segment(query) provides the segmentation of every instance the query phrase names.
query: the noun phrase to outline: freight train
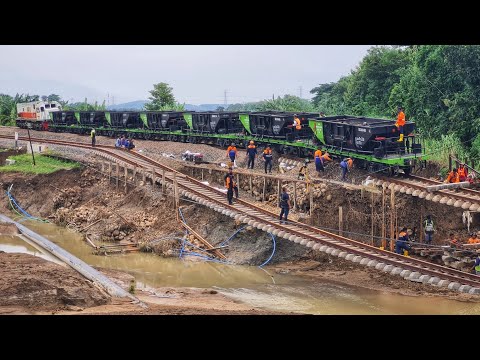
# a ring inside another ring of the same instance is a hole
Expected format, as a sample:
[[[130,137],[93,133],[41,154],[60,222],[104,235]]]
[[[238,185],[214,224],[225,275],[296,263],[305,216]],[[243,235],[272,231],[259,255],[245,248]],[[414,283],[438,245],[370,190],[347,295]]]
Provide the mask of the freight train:
[[[300,157],[310,157],[318,147],[336,157],[350,157],[355,159],[355,166],[374,172],[403,173],[408,175],[414,167],[426,165],[426,156],[419,141],[415,134],[415,123],[407,121],[404,127],[405,140],[399,143],[399,132],[393,120],[341,115],[324,117],[317,113],[267,111],[259,112],[239,112],[217,111],[200,112],[184,111],[79,111],[63,110],[59,104],[38,102],[27,104],[19,104],[17,126],[21,128],[83,134],[88,134],[93,127],[97,134],[112,137],[123,135],[136,139],[177,141],[188,143],[202,143],[224,147],[234,143],[241,148],[246,148],[250,140],[254,140],[258,147],[262,148],[268,144],[280,153]],[[299,124],[295,123],[294,118],[299,119]]]

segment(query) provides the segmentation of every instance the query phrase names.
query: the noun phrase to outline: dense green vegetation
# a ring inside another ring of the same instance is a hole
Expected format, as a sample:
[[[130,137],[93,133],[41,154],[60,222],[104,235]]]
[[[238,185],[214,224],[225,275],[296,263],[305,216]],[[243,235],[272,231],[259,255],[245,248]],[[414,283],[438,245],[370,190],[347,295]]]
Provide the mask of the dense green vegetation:
[[[23,155],[12,156],[8,158],[16,161],[14,165],[8,165],[0,166],[0,172],[17,172],[39,174],[48,174],[64,169],[69,169],[78,168],[80,165],[74,162],[67,162],[63,161],[47,156],[39,154],[35,154],[35,161],[36,165],[34,167],[31,154],[21,154]]]
[[[328,114],[346,114],[394,118],[397,105],[403,105],[408,120],[416,122],[418,131],[426,140],[427,151],[440,160],[448,157],[448,152],[453,152],[464,158],[469,157],[474,158],[480,156],[480,46],[448,45],[418,45],[406,47],[372,47],[357,68],[337,82],[328,84],[321,84],[310,92],[314,94],[313,103],[315,108]]]

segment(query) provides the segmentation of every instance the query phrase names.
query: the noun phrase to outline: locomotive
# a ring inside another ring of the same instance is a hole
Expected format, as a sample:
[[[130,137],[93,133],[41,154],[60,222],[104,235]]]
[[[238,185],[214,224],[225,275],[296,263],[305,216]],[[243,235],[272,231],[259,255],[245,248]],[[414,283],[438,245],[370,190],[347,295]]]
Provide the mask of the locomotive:
[[[404,173],[408,175],[415,166],[425,166],[426,156],[419,141],[415,135],[415,123],[407,121],[404,127],[405,140],[399,142],[399,132],[393,120],[379,119],[345,115],[323,117],[318,113],[299,113],[275,111],[249,112],[210,111],[206,112],[180,111],[65,111],[56,103],[53,111],[51,105],[48,112],[39,110],[39,113],[45,112],[44,117],[36,118],[25,117],[25,111],[18,111],[17,126],[25,129],[28,125],[37,130],[86,134],[95,127],[97,135],[115,137],[122,135],[136,139],[155,140],[164,140],[207,144],[226,147],[233,142],[240,148],[246,148],[250,140],[254,140],[260,148],[268,144],[281,154],[303,157],[311,156],[314,150],[318,147],[336,157],[350,157],[356,159],[355,164],[372,172]],[[39,109],[38,103],[32,103],[30,108]],[[295,127],[294,118],[299,119],[300,125]]]

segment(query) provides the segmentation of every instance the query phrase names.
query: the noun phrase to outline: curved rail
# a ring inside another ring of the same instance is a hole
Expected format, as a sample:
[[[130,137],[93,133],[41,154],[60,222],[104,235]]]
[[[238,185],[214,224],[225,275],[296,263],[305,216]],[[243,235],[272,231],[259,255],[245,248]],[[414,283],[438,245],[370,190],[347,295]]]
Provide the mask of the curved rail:
[[[350,258],[354,261],[366,265],[368,261],[374,261],[376,268],[380,265],[390,266],[398,270],[408,270],[415,273],[420,273],[476,288],[480,288],[480,277],[475,275],[426,261],[409,257],[383,250],[370,245],[322,230],[309,225],[294,221],[284,224],[279,223],[277,214],[257,206],[244,200],[238,200],[235,206],[227,205],[224,193],[195,179],[183,174],[176,170],[136,152],[129,152],[117,149],[112,146],[104,146],[98,145],[93,148],[89,145],[46,139],[32,138],[32,141],[94,150],[99,154],[111,160],[119,161],[154,172],[153,176],[160,175],[165,171],[165,178],[170,188],[176,182],[181,190],[181,194],[224,214],[239,220],[262,230],[317,250],[324,251],[335,256]],[[0,136],[0,138],[13,138],[10,136]],[[151,179],[155,181],[159,179]]]

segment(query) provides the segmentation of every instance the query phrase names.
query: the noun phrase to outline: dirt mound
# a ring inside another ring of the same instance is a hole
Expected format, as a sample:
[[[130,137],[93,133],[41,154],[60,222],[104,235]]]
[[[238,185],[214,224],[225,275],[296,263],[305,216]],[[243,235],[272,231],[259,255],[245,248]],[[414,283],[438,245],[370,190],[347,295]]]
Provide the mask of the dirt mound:
[[[21,307],[38,311],[68,309],[73,306],[82,308],[106,304],[110,303],[110,296],[95,286],[72,269],[62,266],[28,254],[12,254],[0,252],[0,307]]]

